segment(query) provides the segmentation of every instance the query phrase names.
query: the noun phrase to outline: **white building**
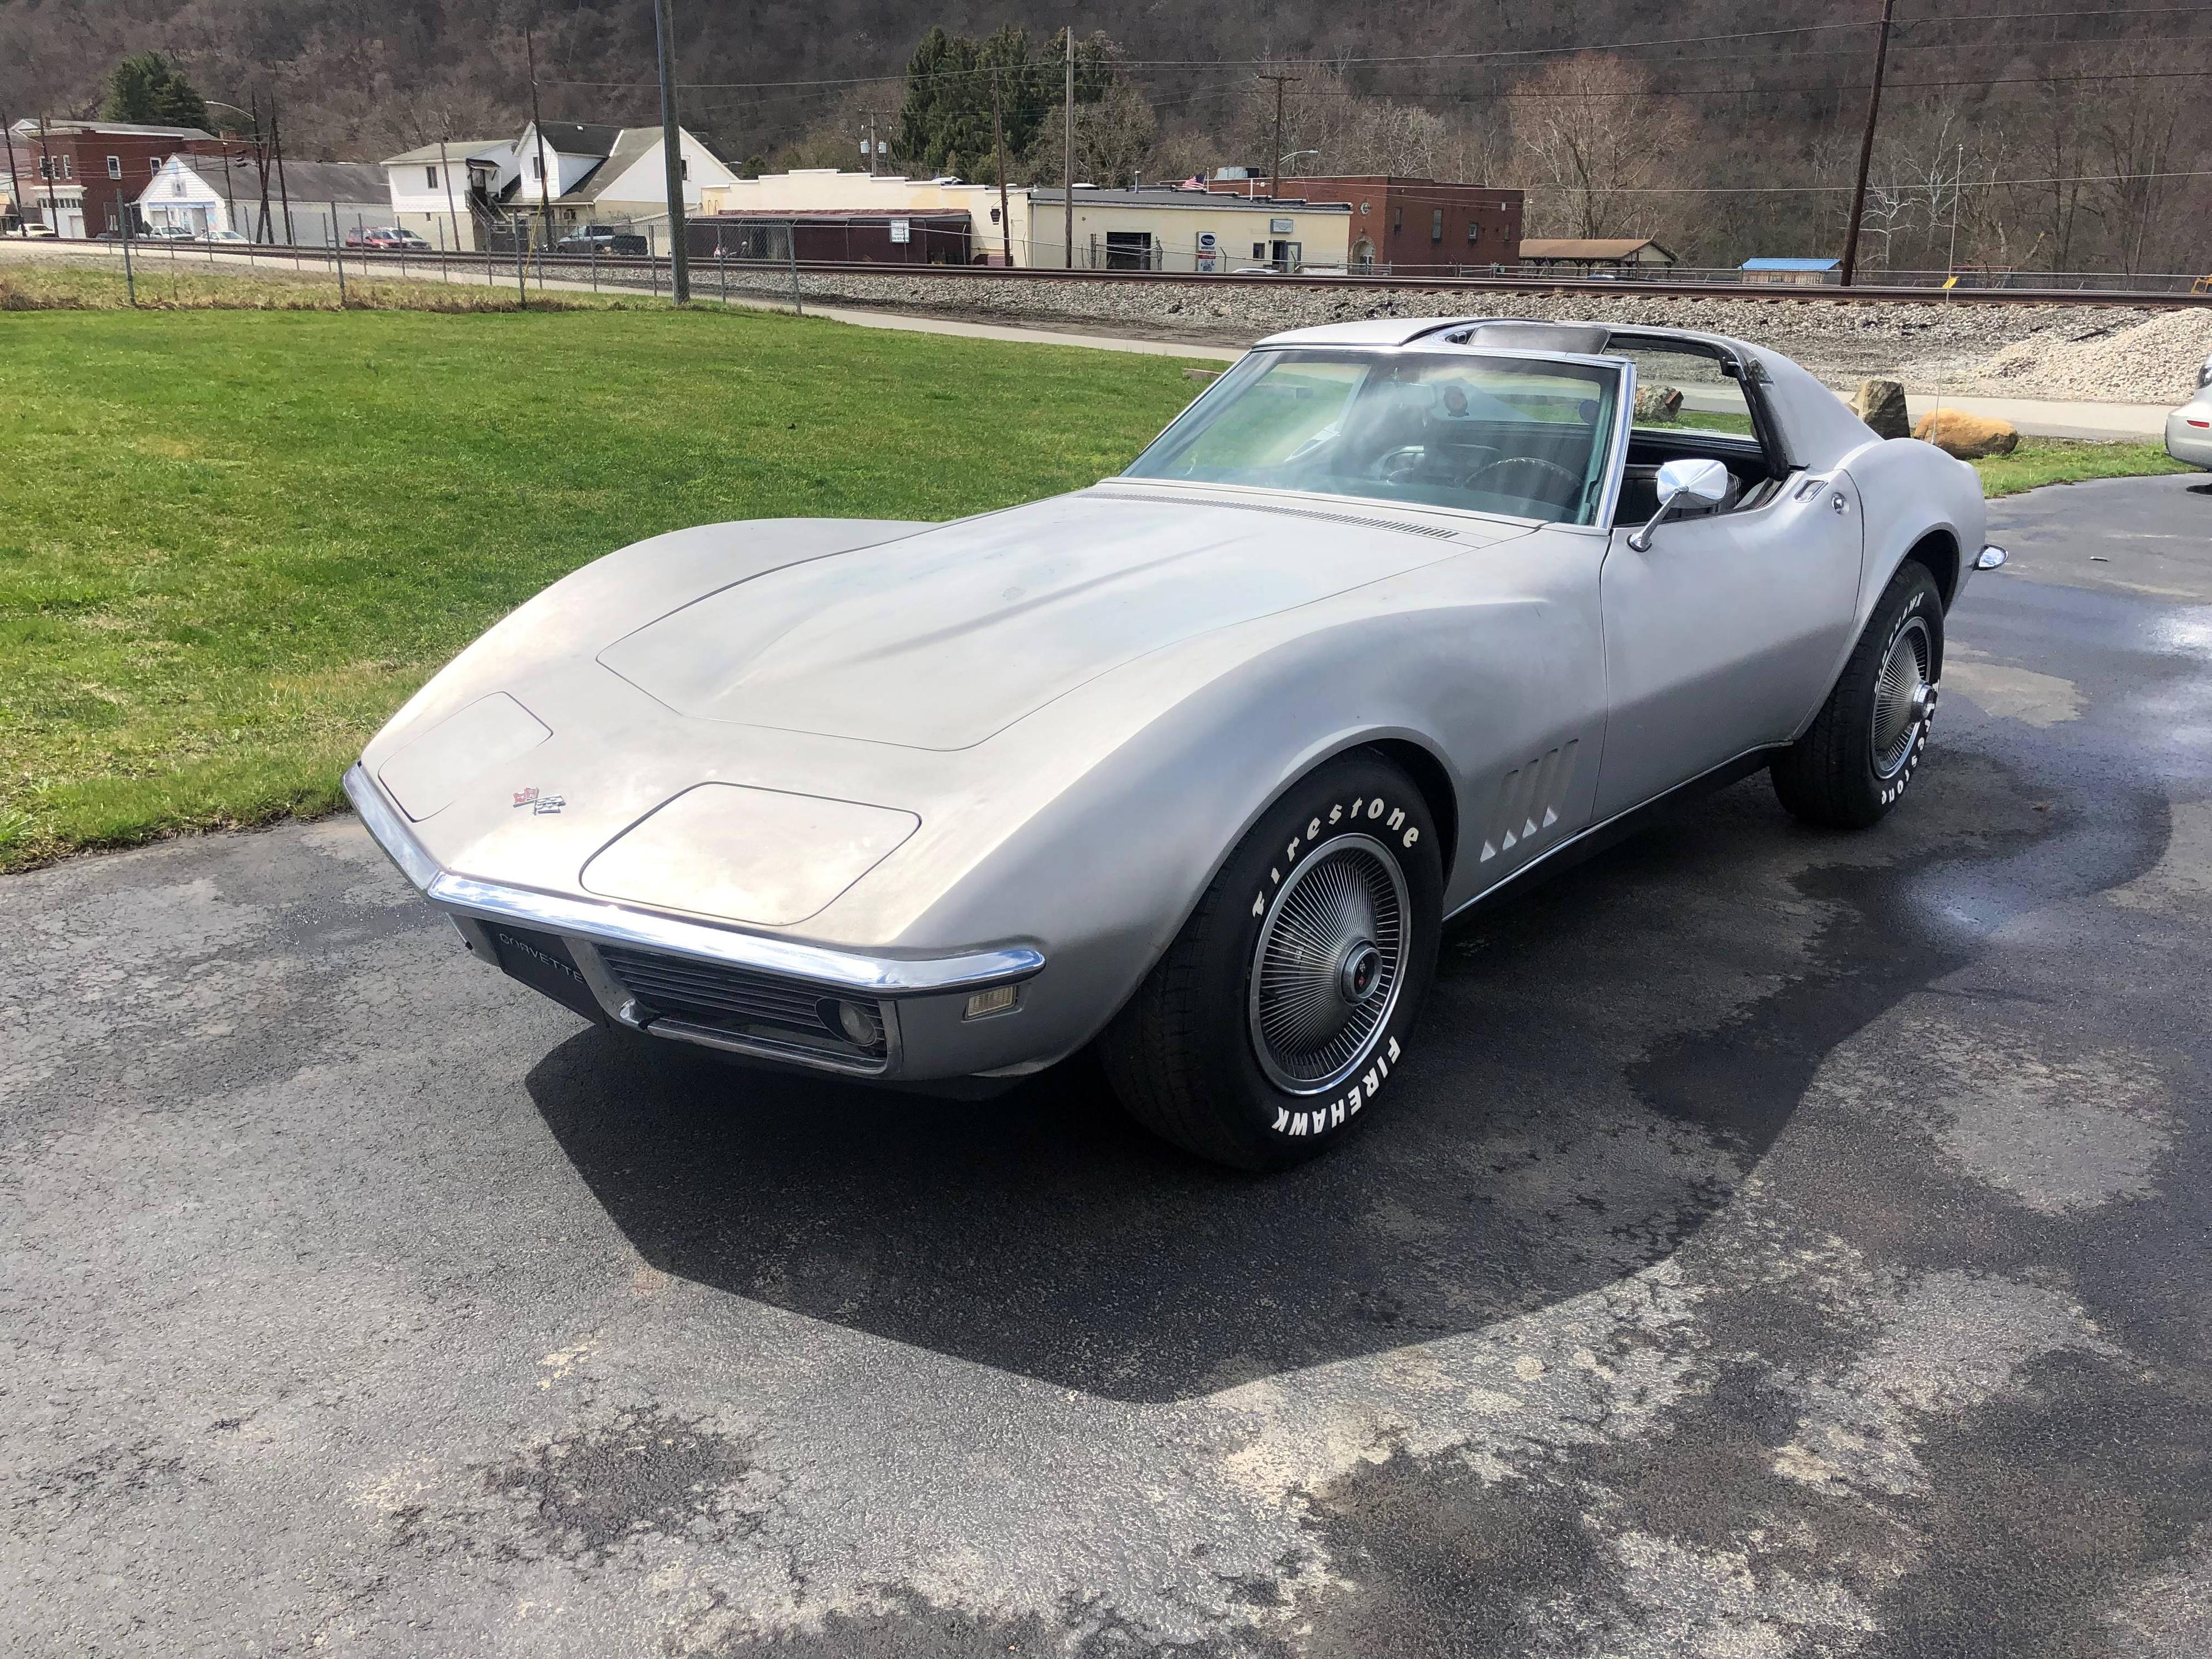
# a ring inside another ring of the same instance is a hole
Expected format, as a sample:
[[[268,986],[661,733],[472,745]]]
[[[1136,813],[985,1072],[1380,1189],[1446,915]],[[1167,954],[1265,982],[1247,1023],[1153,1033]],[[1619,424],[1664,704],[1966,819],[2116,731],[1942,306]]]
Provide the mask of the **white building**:
[[[272,163],[268,174],[265,219],[259,169],[246,158],[179,155],[166,158],[135,202],[139,220],[148,230],[182,225],[196,236],[231,230],[253,241],[282,246],[329,247],[352,230],[387,223],[382,172],[375,163],[286,161],[281,171]]]
[[[384,161],[391,223],[415,232],[434,246],[474,251],[483,247],[482,222],[499,190],[514,180],[514,141],[503,139],[450,140],[419,147]]]
[[[427,145],[386,160],[392,222],[439,246],[483,246],[494,223],[523,226],[536,239],[538,222],[550,217],[553,240],[586,223],[610,222],[645,232],[659,223],[661,245],[665,243],[666,195],[661,128],[547,122],[530,125],[517,139]],[[686,210],[698,212],[708,191],[735,183],[735,175],[694,136],[679,129],[678,140]]]
[[[1348,204],[1240,197],[1165,186],[1128,191],[1078,184],[1074,192],[1073,264],[1079,268],[1228,272],[1260,266],[1285,270],[1346,264],[1352,213]],[[965,211],[971,219],[971,251],[977,262],[1029,267],[1063,268],[1070,263],[1066,197],[1058,187],[1011,187],[1006,194],[1006,224],[1001,226],[999,188],[952,179],[921,179],[810,168],[742,180],[706,193],[708,213]]]

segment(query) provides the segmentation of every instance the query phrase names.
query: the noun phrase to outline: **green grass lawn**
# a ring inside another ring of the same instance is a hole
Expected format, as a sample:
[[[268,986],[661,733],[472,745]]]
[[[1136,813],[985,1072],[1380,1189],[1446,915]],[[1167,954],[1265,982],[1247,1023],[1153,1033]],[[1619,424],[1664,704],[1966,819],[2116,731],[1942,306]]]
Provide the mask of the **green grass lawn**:
[[[2045,485],[2110,477],[2169,474],[2192,470],[2172,460],[2158,443],[2081,441],[2023,437],[2011,454],[1984,459],[1973,463],[1982,476],[1985,495],[1994,499]]]
[[[677,526],[760,515],[949,518],[1079,486],[1118,470],[1194,392],[1179,360],[895,333],[772,314],[705,308],[459,315],[407,312],[53,311],[0,314],[0,869],[74,850],[330,808],[342,769],[398,703],[488,623],[562,574],[624,544]]]

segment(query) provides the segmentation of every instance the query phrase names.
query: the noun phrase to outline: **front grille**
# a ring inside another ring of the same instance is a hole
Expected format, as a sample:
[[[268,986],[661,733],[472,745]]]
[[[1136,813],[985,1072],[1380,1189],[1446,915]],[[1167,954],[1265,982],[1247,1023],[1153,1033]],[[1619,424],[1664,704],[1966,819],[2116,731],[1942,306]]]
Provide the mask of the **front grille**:
[[[785,1042],[861,1060],[881,1060],[885,1054],[884,1010],[874,998],[835,995],[804,983],[702,961],[603,945],[599,950],[607,967],[626,989],[658,1015],[774,1042]],[[864,1010],[873,1041],[857,1044],[843,1030],[837,1013],[840,1002]]]

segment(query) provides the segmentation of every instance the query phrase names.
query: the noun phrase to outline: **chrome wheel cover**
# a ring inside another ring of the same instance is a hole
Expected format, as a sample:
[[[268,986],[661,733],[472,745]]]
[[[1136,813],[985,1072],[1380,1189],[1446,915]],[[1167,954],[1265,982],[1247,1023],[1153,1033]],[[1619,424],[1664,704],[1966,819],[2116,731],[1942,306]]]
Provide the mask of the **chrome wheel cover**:
[[[1909,763],[1934,708],[1935,690],[1928,677],[1932,660],[1932,640],[1924,618],[1916,616],[1908,620],[1892,641],[1883,662],[1875,690],[1871,722],[1872,753],[1876,776],[1886,781],[1895,778]]]
[[[1278,890],[1262,922],[1249,977],[1249,1023],[1254,1050],[1262,1070],[1277,1087],[1297,1096],[1331,1091],[1356,1070],[1394,1012],[1404,975],[1409,906],[1405,876],[1390,848],[1367,835],[1340,835],[1316,847]]]

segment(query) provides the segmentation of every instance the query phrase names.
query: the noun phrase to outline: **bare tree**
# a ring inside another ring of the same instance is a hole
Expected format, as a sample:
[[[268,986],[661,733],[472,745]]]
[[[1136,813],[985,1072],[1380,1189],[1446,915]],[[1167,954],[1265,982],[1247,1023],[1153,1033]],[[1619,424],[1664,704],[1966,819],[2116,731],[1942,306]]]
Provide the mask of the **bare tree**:
[[[1538,200],[1530,216],[1556,232],[1587,238],[1629,234],[1648,234],[1657,216],[1649,195],[1685,180],[1684,158],[1694,153],[1694,122],[1672,100],[1654,96],[1649,74],[1613,55],[1595,54],[1558,60],[1514,88],[1511,120],[1516,158]]]

